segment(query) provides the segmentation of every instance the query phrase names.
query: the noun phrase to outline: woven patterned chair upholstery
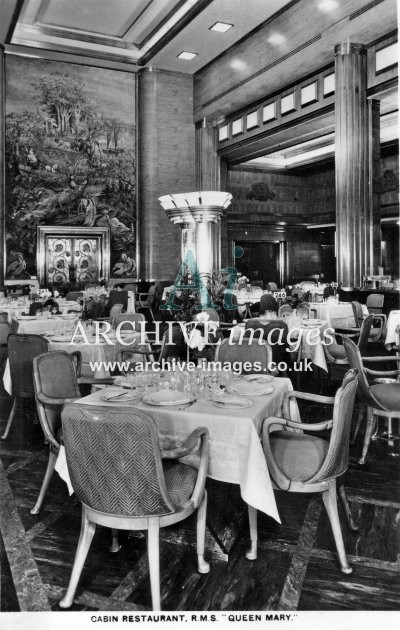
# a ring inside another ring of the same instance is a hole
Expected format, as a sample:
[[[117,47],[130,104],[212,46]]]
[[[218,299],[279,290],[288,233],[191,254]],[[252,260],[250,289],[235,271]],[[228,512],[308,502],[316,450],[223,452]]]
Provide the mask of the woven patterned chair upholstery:
[[[163,453],[168,459],[162,459],[157,428],[154,420],[143,412],[135,409],[94,407],[77,403],[66,405],[62,413],[63,433],[67,459],[72,485],[78,498],[82,503],[82,529],[67,594],[59,604],[64,608],[71,606],[79,579],[97,523],[116,529],[147,529],[149,562],[153,609],[160,609],[159,562],[159,528],[183,520],[197,509],[198,570],[202,573],[208,573],[209,566],[204,559],[204,543],[206,508],[205,482],[208,464],[208,430],[200,427],[190,435],[183,447]],[[180,457],[190,454],[200,443],[200,457],[198,470],[179,461]]]
[[[22,399],[34,399],[33,370],[33,360],[35,356],[47,352],[49,348],[49,343],[45,338],[39,335],[32,335],[11,333],[8,337],[8,354],[14,401],[7,423],[6,428],[0,439],[7,439],[11,426],[16,414],[19,405]]]
[[[380,314],[373,317],[368,339],[369,342],[375,342],[379,341],[383,334],[386,324],[386,315]],[[364,315],[362,307],[360,303],[356,301],[351,301],[356,327],[343,332],[347,333],[359,333],[361,329],[364,319]]]
[[[244,337],[241,341],[231,344],[229,339],[224,339],[221,344],[217,348],[215,358],[216,361],[220,361],[222,364],[239,362],[243,365],[246,361],[254,365],[255,362],[261,363],[261,373],[267,373],[272,359],[272,349],[266,341],[261,341],[258,339],[251,339]],[[260,372],[260,370],[255,370],[252,368],[245,372],[248,374]]]
[[[39,513],[53,473],[60,446],[61,432],[61,410],[66,400],[76,399],[80,397],[80,392],[76,374],[74,359],[69,353],[60,350],[48,352],[33,358],[33,378],[37,411],[45,440],[49,447],[49,457],[47,467],[38,498],[35,505],[31,510],[31,514],[35,515]]]
[[[351,303],[353,311],[356,327],[360,328],[363,322],[364,317],[363,313],[362,304],[357,301],[352,301]]]
[[[117,328],[120,324],[120,331],[126,331],[124,330],[130,331],[135,330],[141,332],[141,326],[140,322],[145,322],[145,316],[141,313],[121,313],[113,318],[113,328]],[[126,325],[123,324],[126,322]]]
[[[263,315],[266,311],[270,311],[277,312],[278,310],[278,303],[276,299],[270,294],[266,294],[262,295],[260,300],[259,315]]]
[[[362,453],[359,464],[365,464],[367,454],[378,416],[388,417],[389,426],[388,439],[391,444],[391,427],[392,419],[400,420],[400,383],[375,384],[370,386],[367,376],[376,377],[398,377],[400,366],[400,358],[387,356],[381,357],[362,357],[360,350],[349,337],[343,335],[343,343],[349,364],[351,368],[359,372],[357,394],[360,406],[358,419],[352,442],[355,440],[364,417],[368,417]],[[390,364],[393,369],[384,371],[367,368],[363,363],[377,363]]]
[[[331,525],[342,571],[348,575],[352,570],[347,561],[338,514],[336,481],[347,469],[351,418],[357,385],[357,376],[351,369],[345,376],[334,398],[298,392],[286,392],[284,403],[284,418],[270,417],[265,420],[263,426],[263,446],[271,477],[276,488],[290,492],[308,493],[321,492]],[[290,419],[290,400],[295,398],[309,400],[314,402],[333,405],[333,419],[315,424],[299,423]],[[257,555],[257,514],[255,508],[249,507],[251,548],[247,555],[248,559],[255,559]],[[340,485],[339,491],[351,529],[357,529],[353,522],[344,488]],[[330,430],[329,442],[314,435],[307,435],[299,431],[314,432]]]
[[[289,315],[293,313],[293,308],[288,304],[284,304],[280,306],[278,312],[278,316],[280,317],[285,314]]]

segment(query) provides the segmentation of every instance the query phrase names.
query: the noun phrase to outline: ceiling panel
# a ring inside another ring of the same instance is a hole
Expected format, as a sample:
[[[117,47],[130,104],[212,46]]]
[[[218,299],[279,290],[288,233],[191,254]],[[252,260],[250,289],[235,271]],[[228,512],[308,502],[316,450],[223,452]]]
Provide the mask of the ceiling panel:
[[[109,2],[100,2],[96,0],[42,0],[35,22],[47,26],[52,26],[113,36],[118,36],[121,30],[131,17],[134,11],[143,11],[148,1],[144,0],[137,2],[130,0],[113,0]]]

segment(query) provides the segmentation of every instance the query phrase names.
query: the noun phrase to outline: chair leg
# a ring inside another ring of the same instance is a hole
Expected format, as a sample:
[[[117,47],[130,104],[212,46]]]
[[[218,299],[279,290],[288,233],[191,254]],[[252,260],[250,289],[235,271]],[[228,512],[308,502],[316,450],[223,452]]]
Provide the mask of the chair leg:
[[[148,534],[148,555],[150,579],[152,606],[153,610],[161,610],[160,589],[159,551],[159,523],[157,519],[152,518],[149,519]]]
[[[250,531],[250,539],[251,543],[250,550],[246,552],[246,558],[249,560],[253,560],[257,559],[257,543],[258,539],[257,530],[257,509],[248,504],[249,527]]]
[[[109,552],[112,553],[116,553],[121,550],[121,545],[119,544],[118,537],[118,530],[113,528],[111,529],[112,537],[112,541],[109,547]]]
[[[207,493],[205,490],[204,493],[203,498],[198,508],[197,513],[197,550],[198,568],[198,572],[202,574],[207,574],[210,570],[210,565],[204,558],[205,536],[206,521],[207,503]]]
[[[37,515],[40,511],[45,496],[51,479],[53,474],[57,458],[57,455],[53,452],[49,450],[49,456],[47,466],[41,488],[39,494],[38,498],[35,505],[30,512],[33,515]]]
[[[362,465],[365,464],[366,458],[370,443],[375,424],[375,419],[372,408],[368,407],[367,410],[367,424],[362,453],[361,457],[358,463]]]
[[[87,517],[84,508],[82,508],[82,514],[81,531],[73,566],[69,585],[65,596],[60,600],[59,605],[62,608],[68,608],[72,605],[76,590],[84,564],[95,532],[96,527],[95,523],[90,522]]]
[[[349,528],[353,531],[358,531],[359,529],[358,525],[354,521],[344,486],[345,485],[341,484],[338,489],[338,491],[347,520]]]
[[[16,397],[15,396],[13,404],[7,423],[6,428],[4,432],[1,437],[2,440],[6,440],[7,438],[17,410],[18,404],[18,398]]]
[[[329,518],[333,534],[341,568],[341,571],[346,574],[352,573],[352,569],[347,560],[339,518],[337,505],[336,486],[336,480],[332,480],[329,484],[328,490],[322,493],[323,497],[323,501]]]
[[[358,417],[356,427],[353,435],[350,441],[350,444],[353,445],[355,444],[355,441],[359,431],[366,411],[365,406],[364,404],[360,403],[360,405]]]

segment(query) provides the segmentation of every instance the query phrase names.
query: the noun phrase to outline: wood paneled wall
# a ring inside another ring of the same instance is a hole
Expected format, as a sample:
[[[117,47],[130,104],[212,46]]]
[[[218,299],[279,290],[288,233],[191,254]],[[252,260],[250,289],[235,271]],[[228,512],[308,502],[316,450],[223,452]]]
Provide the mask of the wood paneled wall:
[[[158,197],[170,193],[180,193],[195,190],[195,128],[193,122],[193,79],[189,75],[145,69],[138,74],[138,109],[137,116],[138,138],[138,228],[139,256],[138,261],[139,277],[143,280],[163,280],[176,275],[180,265],[181,237],[180,228],[170,222],[158,201]]]

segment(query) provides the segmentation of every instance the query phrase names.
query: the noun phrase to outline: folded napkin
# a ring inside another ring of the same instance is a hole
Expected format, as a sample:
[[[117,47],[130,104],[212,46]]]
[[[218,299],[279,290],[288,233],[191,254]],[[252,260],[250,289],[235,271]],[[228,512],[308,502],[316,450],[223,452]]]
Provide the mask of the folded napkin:
[[[112,387],[114,388],[108,388],[108,391],[104,392],[104,389],[101,396],[103,400],[114,400],[118,401],[119,399],[123,400],[125,394],[131,393],[125,389],[117,387]]]
[[[274,377],[270,375],[266,374],[248,374],[243,377],[244,380],[248,382],[257,382],[255,383],[262,382],[269,382],[274,380]]]
[[[245,395],[252,396],[267,394],[272,392],[273,388],[265,383],[251,382],[239,381],[239,382],[229,385],[227,389],[229,393]]]
[[[223,405],[233,406],[240,407],[248,407],[253,403],[249,399],[229,394],[225,394],[221,396],[215,396],[212,400],[212,402]]]
[[[153,403],[160,405],[176,405],[188,403],[192,401],[192,396],[186,393],[175,390],[164,389],[150,394],[144,397],[145,402]]]

